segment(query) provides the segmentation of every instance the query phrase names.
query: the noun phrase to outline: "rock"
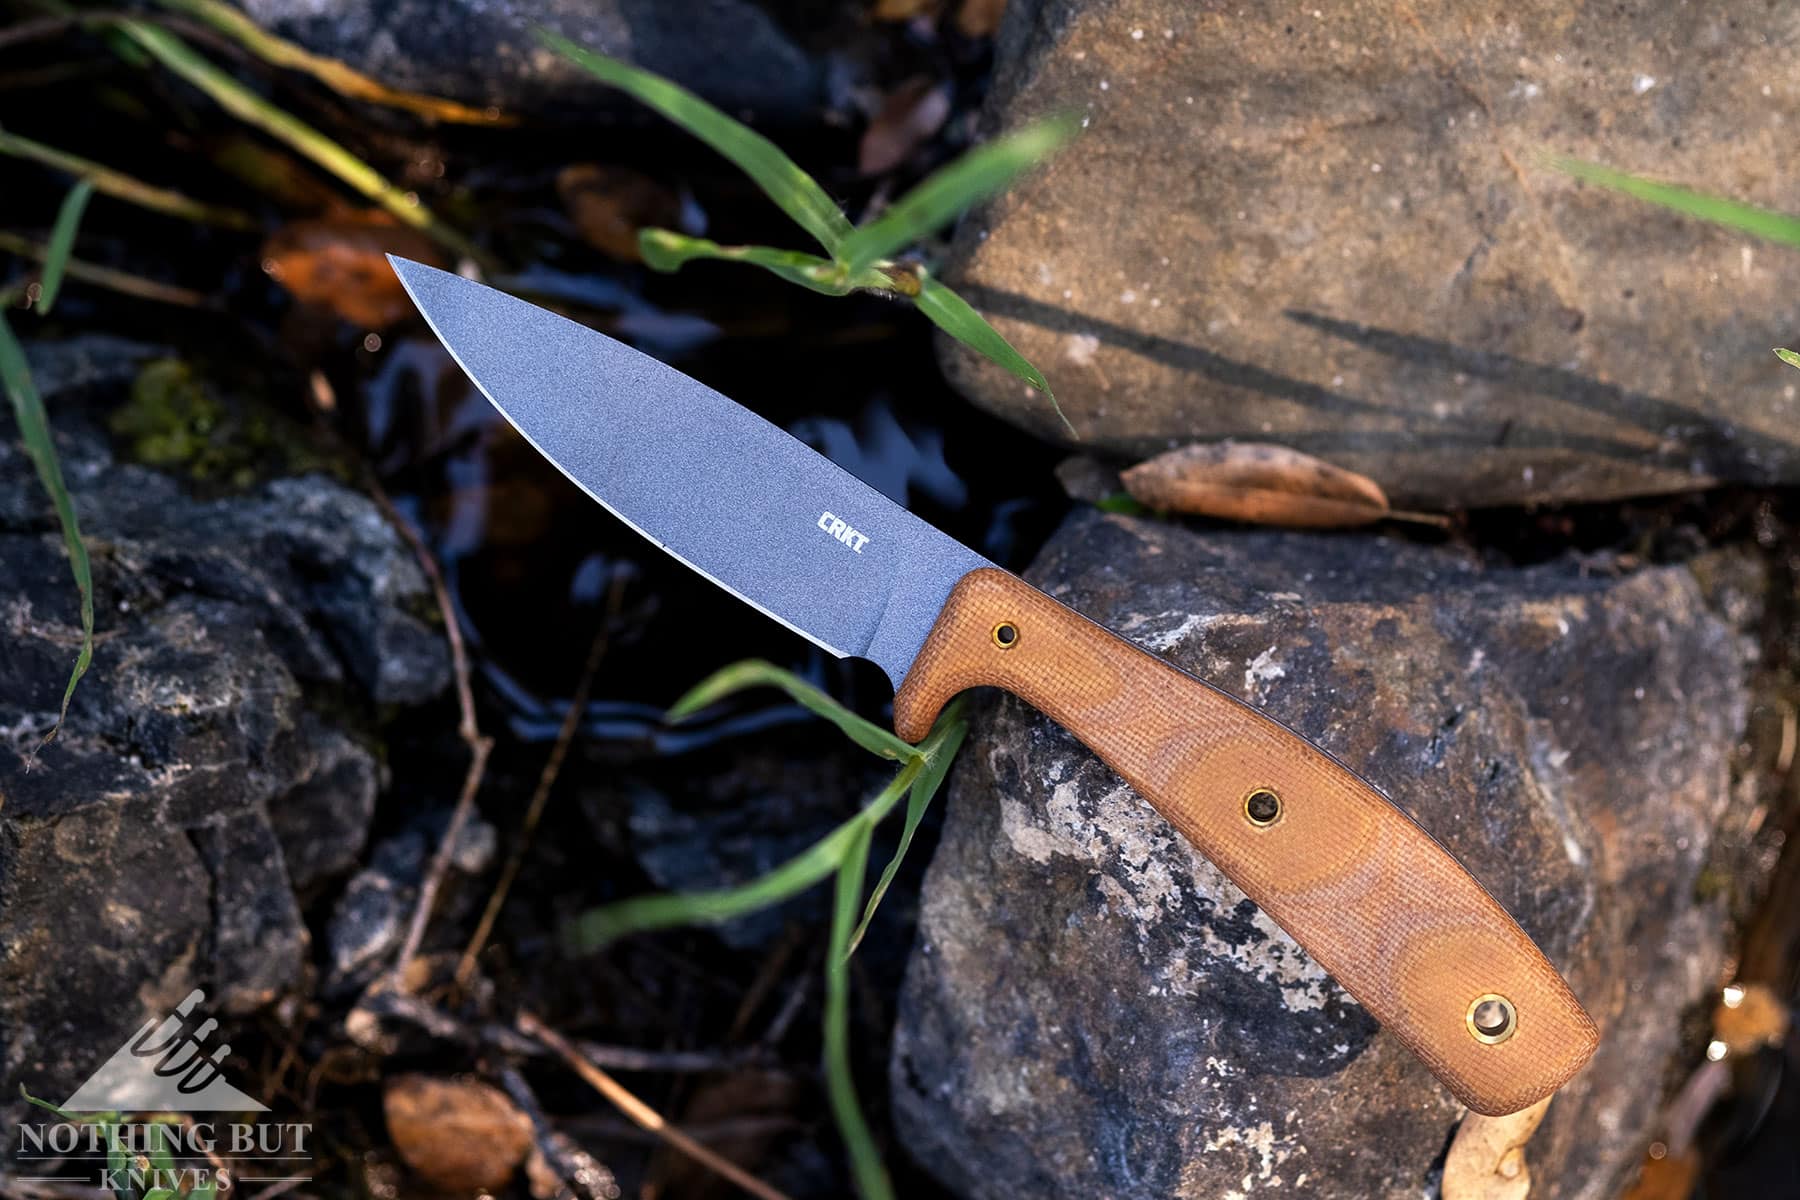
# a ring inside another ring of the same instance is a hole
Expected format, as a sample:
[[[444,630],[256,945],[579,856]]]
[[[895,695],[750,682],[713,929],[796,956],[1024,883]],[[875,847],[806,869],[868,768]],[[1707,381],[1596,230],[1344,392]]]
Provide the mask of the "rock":
[[[1741,581],[1716,597],[1683,565],[1621,571],[1604,562],[1484,568],[1461,553],[1389,540],[1255,532],[1203,536],[1171,525],[1083,511],[1053,537],[1031,577],[1067,603],[1292,725],[1385,789],[1480,878],[1567,975],[1605,1034],[1595,1060],[1560,1093],[1529,1150],[1536,1196],[1600,1196],[1639,1161],[1660,1101],[1656,1080],[1684,1043],[1680,1015],[1714,987],[1724,958],[1725,904],[1696,885],[1721,830],[1747,815],[1749,793],[1731,786],[1730,757],[1744,724],[1759,572],[1703,571]],[[1426,1070],[1210,864],[1069,735],[1009,697],[979,719],[954,774],[943,837],[925,881],[918,942],[900,1002],[890,1076],[898,1132],[916,1159],[963,1197],[1208,1197],[1276,1189],[1288,1196],[1429,1196],[1435,1164],[1463,1110]]]
[[[433,0],[245,0],[244,8],[261,26],[394,86],[479,106],[496,106],[513,115],[566,114],[601,106],[623,112],[633,103],[538,42],[532,31],[540,26],[595,51],[617,56],[680,83],[736,115],[790,122],[812,117],[823,101],[824,73],[759,6],[747,0],[704,0],[670,5],[657,0],[460,0],[448,7]]]
[[[244,494],[197,500],[177,478],[113,459],[102,434],[84,417],[83,392],[101,392],[114,403],[150,352],[110,338],[31,346],[30,363],[56,424],[58,451],[94,562],[97,640],[92,666],[76,691],[65,726],[28,771],[25,760],[53,721],[79,639],[76,595],[59,535],[32,469],[14,438],[0,439],[0,576],[9,582],[0,615],[0,1094],[12,1099],[23,1082],[40,1094],[67,1094],[133,1028],[202,986],[213,1014],[247,1013],[294,986],[309,945],[293,889],[349,866],[367,834],[379,769],[350,714],[381,704],[418,702],[444,689],[450,671],[441,635],[410,614],[431,602],[422,572],[370,501],[321,476],[276,480]],[[329,693],[342,701],[314,708]]]
[[[1800,380],[1770,355],[1800,321],[1787,260],[1757,241],[1575,182],[1542,164],[1547,152],[1603,162],[1787,211],[1800,210],[1800,192],[1772,171],[1800,114],[1800,91],[1787,89],[1789,20],[1784,12],[1656,5],[1614,10],[1445,3],[1415,17],[1408,8],[1327,3],[1276,16],[1256,7],[1226,10],[1162,0],[1015,0],[1006,11],[988,117],[997,129],[1070,108],[1086,115],[1085,136],[962,228],[946,274],[1048,378],[1086,447],[1138,459],[1190,440],[1276,441],[1376,479],[1398,507],[1424,508],[1603,498],[1704,487],[1712,482],[1800,480]],[[1049,439],[1061,436],[1051,408],[1006,372],[945,341],[947,368],[973,401]]]
[[[383,1090],[383,1109],[389,1135],[395,1147],[410,1168],[428,1183],[447,1192],[466,1193],[496,1191],[505,1188],[533,1145],[531,1121],[498,1089],[477,1079],[445,1079],[409,1073],[389,1080]]]

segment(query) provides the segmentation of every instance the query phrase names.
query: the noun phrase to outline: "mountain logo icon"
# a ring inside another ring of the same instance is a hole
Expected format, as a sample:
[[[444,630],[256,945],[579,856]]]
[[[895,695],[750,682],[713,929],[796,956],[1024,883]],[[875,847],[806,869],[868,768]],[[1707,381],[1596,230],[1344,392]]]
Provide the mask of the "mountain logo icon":
[[[190,1017],[206,998],[203,991],[195,988],[160,1024],[150,1019],[61,1105],[65,1110],[134,1112],[267,1111],[267,1107],[223,1079],[223,1064],[229,1053],[229,1043],[208,1050],[204,1043],[218,1025],[212,1017],[192,1028]]]

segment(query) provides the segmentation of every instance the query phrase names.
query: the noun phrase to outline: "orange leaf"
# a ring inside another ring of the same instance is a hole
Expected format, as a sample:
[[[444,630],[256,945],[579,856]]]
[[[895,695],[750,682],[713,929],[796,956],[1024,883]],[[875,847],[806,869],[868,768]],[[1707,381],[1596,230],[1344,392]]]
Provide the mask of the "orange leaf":
[[[386,259],[389,252],[437,266],[448,266],[434,241],[421,232],[398,225],[384,215],[357,214],[349,217],[308,219],[291,223],[272,234],[262,249],[262,265],[268,274],[301,301],[328,309],[363,329],[382,329],[412,315],[416,311]]]
[[[478,1080],[437,1078],[413,1074],[392,1078],[384,1088],[383,1107],[389,1135],[400,1156],[426,1181],[442,1189],[459,1193],[492,1192],[505,1188],[534,1142],[530,1120],[499,1090]]]

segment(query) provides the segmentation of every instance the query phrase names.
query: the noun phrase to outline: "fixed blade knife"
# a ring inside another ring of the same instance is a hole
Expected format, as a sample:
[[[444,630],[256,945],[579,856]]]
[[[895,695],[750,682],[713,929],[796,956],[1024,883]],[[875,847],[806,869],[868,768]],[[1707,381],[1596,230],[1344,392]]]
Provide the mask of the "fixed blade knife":
[[[466,374],[527,441],[595,501],[681,562],[835,655],[872,659],[894,682],[895,732],[917,743],[953,695],[973,686],[1003,687],[1059,722],[1117,772],[1426,1064],[1460,1101],[1481,1114],[1510,1114],[1554,1092],[1592,1056],[1599,1033],[1563,978],[1511,916],[1447,850],[1367,781],[1283,724],[1094,623],[931,526],[761,417],[671,367],[571,320],[454,274],[390,256],[391,265],[428,324]]]

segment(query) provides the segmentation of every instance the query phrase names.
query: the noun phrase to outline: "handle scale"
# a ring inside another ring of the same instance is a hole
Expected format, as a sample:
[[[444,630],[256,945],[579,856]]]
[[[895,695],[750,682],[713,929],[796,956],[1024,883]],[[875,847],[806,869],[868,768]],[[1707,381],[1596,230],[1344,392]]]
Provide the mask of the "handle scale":
[[[909,742],[922,739],[949,698],[971,686],[1003,687],[1059,722],[1113,768],[1422,1060],[1466,1106],[1484,1115],[1502,1115],[1522,1109],[1555,1091],[1585,1063],[1597,1046],[1598,1031],[1567,985],[1526,933],[1445,848],[1352,771],[1280,723],[1129,643],[1007,572],[983,567],[956,585],[895,698],[895,730]],[[1488,1000],[1502,1000],[1512,1015],[1503,1038],[1490,1036],[1497,1010]]]

